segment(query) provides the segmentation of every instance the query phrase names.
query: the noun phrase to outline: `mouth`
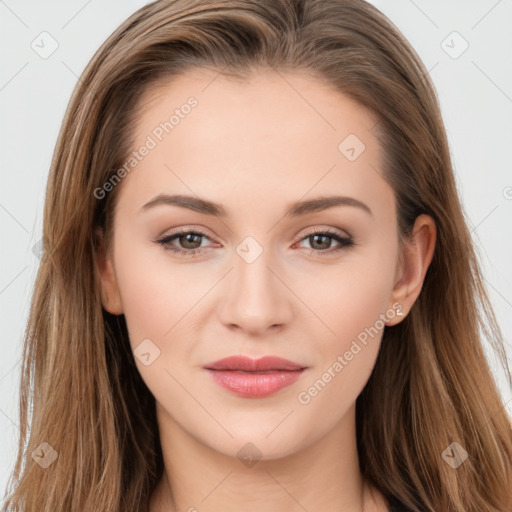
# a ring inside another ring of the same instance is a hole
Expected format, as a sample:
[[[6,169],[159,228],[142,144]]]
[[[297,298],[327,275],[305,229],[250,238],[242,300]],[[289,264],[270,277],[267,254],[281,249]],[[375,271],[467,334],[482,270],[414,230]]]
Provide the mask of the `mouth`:
[[[247,371],[235,369],[233,370],[221,370],[209,368],[205,368],[213,371],[233,372],[247,374],[270,374],[278,372],[295,371],[300,371],[300,369],[294,370],[284,370],[276,369],[264,371]]]
[[[205,365],[204,368],[214,370],[228,370],[250,372],[283,371],[298,370],[303,369],[306,367],[300,364],[280,357],[272,356],[267,356],[257,359],[253,359],[249,357],[241,355],[236,355],[221,359]]]
[[[297,381],[307,367],[285,359],[268,356],[256,360],[243,356],[231,356],[203,366],[215,383],[234,394],[248,398],[260,398],[269,396]]]

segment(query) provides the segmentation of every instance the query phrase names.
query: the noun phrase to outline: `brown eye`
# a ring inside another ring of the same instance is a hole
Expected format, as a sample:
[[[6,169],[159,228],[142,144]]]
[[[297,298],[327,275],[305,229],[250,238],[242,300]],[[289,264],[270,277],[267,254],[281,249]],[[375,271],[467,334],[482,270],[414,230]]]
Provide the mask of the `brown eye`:
[[[310,247],[309,252],[314,254],[323,255],[331,254],[338,251],[355,245],[353,238],[350,235],[349,237],[343,236],[336,232],[328,230],[317,230],[309,233],[301,239],[301,242],[305,240],[309,241]],[[339,243],[337,247],[332,248],[332,242],[333,240]]]
[[[198,231],[184,230],[179,232],[165,236],[156,241],[165,248],[163,249],[176,253],[186,255],[191,255],[201,251],[202,239],[211,240],[206,234]],[[179,243],[172,243],[176,241]]]
[[[191,249],[195,249],[201,246],[202,239],[201,241],[202,236],[195,233],[190,233],[178,236],[176,239],[180,241],[180,245],[184,248]]]
[[[308,239],[311,245],[314,249],[322,250],[329,249],[332,243],[333,237],[323,234],[316,234],[312,235],[309,235]]]

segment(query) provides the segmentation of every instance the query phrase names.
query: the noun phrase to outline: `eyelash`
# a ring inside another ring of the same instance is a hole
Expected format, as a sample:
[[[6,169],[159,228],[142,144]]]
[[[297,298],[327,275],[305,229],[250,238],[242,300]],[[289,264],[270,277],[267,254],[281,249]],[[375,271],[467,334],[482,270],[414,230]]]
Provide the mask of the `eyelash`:
[[[334,249],[320,250],[308,249],[309,254],[313,254],[323,256],[335,253],[346,248],[354,246],[355,243],[352,236],[344,237],[338,233],[329,229],[314,229],[307,232],[298,242],[302,241],[313,235],[326,235],[340,243],[340,245]],[[189,234],[197,235],[211,241],[211,238],[204,233],[200,231],[189,229],[183,229],[156,240],[164,249],[183,256],[192,256],[197,253],[201,252],[201,248],[192,249],[188,250],[170,246],[167,245],[173,240],[182,236]]]

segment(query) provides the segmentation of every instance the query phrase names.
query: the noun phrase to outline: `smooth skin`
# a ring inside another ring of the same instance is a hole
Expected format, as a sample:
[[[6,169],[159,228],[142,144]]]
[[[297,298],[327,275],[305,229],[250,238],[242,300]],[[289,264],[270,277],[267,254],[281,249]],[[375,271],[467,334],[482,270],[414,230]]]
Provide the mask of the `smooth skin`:
[[[193,95],[198,103],[123,180],[115,214],[112,254],[101,251],[102,301],[109,313],[125,315],[133,351],[145,340],[158,356],[148,366],[135,356],[138,370],[156,400],[165,471],[151,499],[150,512],[229,512],[233,511],[268,512],[382,512],[387,510],[382,494],[363,484],[356,450],[355,402],[375,366],[384,327],[365,344],[306,405],[297,399],[306,391],[352,346],[357,337],[398,303],[402,315],[386,316],[385,326],[403,321],[419,294],[434,251],[436,232],[434,220],[425,215],[418,217],[411,238],[399,245],[394,191],[381,176],[381,149],[372,130],[377,119],[361,106],[310,75],[260,70],[247,82],[235,81],[209,69],[194,70],[145,94],[135,131],[134,150],[141,147],[160,124]],[[281,356],[308,367],[297,382],[266,398],[242,398],[215,384],[202,365],[237,353],[256,358],[266,355]],[[142,206],[160,194],[182,194],[222,204],[227,216],[218,217],[175,205]],[[354,206],[342,205],[297,216],[286,215],[292,203],[334,195],[349,196],[366,204],[372,212]],[[366,145],[364,151],[352,162],[338,148],[347,135],[354,134]],[[164,247],[157,240],[179,229],[199,230],[207,236],[176,237]],[[258,245],[243,245],[246,236],[256,240],[263,251],[250,264],[237,248],[243,247],[254,255]],[[329,235],[311,236],[312,228],[320,233],[327,228],[342,237],[352,236],[355,245],[347,247]],[[244,446],[261,457],[250,467],[237,454]],[[172,253],[167,246],[189,251],[200,249],[192,256]]]

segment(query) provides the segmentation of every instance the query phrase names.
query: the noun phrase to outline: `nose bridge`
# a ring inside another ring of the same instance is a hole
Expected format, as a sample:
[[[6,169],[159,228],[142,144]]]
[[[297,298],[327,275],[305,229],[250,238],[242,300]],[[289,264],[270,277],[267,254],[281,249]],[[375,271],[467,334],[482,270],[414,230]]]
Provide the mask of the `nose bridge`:
[[[227,288],[227,293],[223,302],[222,312],[222,321],[227,324],[234,324],[251,331],[263,330],[276,324],[286,323],[289,319],[290,309],[289,298],[286,293],[286,288],[274,274],[276,265],[270,248],[265,248],[253,237],[246,237],[235,249],[233,256],[233,270]]]

